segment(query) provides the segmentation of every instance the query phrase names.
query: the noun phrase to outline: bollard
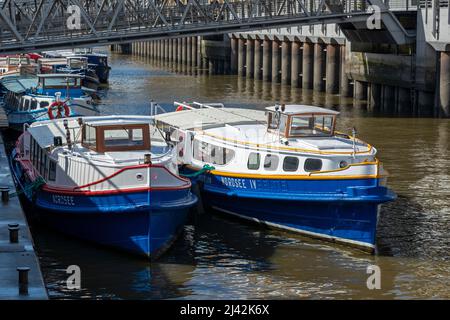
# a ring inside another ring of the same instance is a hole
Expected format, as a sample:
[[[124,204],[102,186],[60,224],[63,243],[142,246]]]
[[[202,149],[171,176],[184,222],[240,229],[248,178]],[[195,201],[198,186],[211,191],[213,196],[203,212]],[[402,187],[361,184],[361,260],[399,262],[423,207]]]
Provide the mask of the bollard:
[[[9,187],[0,187],[1,197],[3,203],[7,203],[9,200],[9,189],[10,191]]]
[[[18,274],[19,294],[22,295],[28,295],[28,273],[30,270],[30,268],[28,267],[17,267]]]
[[[8,228],[9,232],[10,243],[18,243],[19,241],[19,228],[20,230],[19,224],[15,223],[13,224],[8,224]]]

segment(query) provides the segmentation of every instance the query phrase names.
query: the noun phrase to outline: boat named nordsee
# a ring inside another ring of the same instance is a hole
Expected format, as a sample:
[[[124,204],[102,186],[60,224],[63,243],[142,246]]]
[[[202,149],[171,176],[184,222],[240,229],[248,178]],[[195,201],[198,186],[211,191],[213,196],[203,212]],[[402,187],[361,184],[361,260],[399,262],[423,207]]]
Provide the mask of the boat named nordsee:
[[[37,210],[37,218],[47,225],[60,231],[73,236],[148,257],[155,258],[167,249],[182,229],[187,219],[189,210],[198,200],[190,191],[191,184],[189,180],[179,176],[172,146],[167,144],[161,134],[153,125],[151,117],[127,116],[105,116],[50,120],[26,125],[23,133],[19,138],[11,156],[13,172],[19,189],[24,193],[25,197]]]
[[[298,105],[271,106],[264,111],[220,107],[198,103],[191,104],[176,103],[178,112],[165,113],[155,116],[156,125],[172,140],[177,142],[178,160],[185,173],[193,176],[192,180],[200,185],[204,204],[219,211],[277,228],[293,231],[312,237],[350,245],[372,252],[375,248],[378,212],[380,204],[395,199],[396,195],[386,187],[387,175],[381,163],[376,157],[377,149],[355,137],[335,131],[337,111],[312,106]]]

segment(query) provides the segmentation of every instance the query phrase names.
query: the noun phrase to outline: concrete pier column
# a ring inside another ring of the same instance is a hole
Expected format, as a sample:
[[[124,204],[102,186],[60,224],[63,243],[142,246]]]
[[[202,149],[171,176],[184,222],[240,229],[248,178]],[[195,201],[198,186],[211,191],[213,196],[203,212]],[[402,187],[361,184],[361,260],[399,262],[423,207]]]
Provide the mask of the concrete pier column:
[[[186,40],[186,63],[189,67],[191,65],[192,61],[192,39],[191,37],[187,37]]]
[[[212,59],[208,59],[208,71],[209,75],[215,75],[216,70],[215,65],[215,61]]]
[[[365,100],[367,99],[368,83],[356,80],[354,82],[354,98],[358,100]]]
[[[159,59],[160,57],[160,44],[159,40],[155,40],[155,59]]]
[[[173,44],[172,39],[168,39],[168,61],[170,62],[172,61],[173,53]]]
[[[346,60],[347,62],[346,55],[346,46],[341,44],[340,49],[340,59],[341,63],[340,74],[340,95],[344,97],[348,97],[352,96],[352,92],[349,79],[346,70]]]
[[[384,112],[392,113],[395,109],[396,105],[395,96],[395,89],[393,86],[385,85],[383,87],[383,106],[382,108]]]
[[[440,80],[439,87],[439,115],[443,117],[450,117],[450,52],[440,52],[440,65],[439,76]]]
[[[315,43],[314,46],[314,70],[313,89],[316,91],[324,91],[324,56],[323,45],[320,43]]]
[[[263,42],[263,68],[262,72],[264,81],[270,81],[271,79],[271,44],[270,40],[265,39]]]
[[[396,87],[397,93],[397,113],[400,115],[411,115],[413,112],[413,110],[411,98],[411,90],[412,89],[408,88]]]
[[[247,78],[251,78],[253,77],[254,69],[254,40],[252,39],[247,39],[246,44],[246,76]]]
[[[259,80],[262,78],[262,40],[258,39],[255,39],[254,42],[254,76],[253,74],[254,79]]]
[[[160,60],[164,60],[164,55],[165,49],[164,44],[164,40],[160,39],[162,40],[159,40],[160,44]]]
[[[156,42],[152,41],[150,43],[150,58],[152,58],[153,60],[154,56],[154,43]]]
[[[333,94],[338,93],[339,89],[339,46],[335,44],[327,44],[326,61],[326,93]]]
[[[182,49],[181,47],[182,55],[181,62],[182,64],[186,64],[187,58],[187,39],[188,38],[184,37],[182,39]]]
[[[274,39],[272,42],[272,82],[275,83],[279,83],[280,81],[280,44],[278,40]]]
[[[238,70],[238,39],[237,39],[233,37],[231,38],[230,39],[230,48],[231,50],[230,55],[230,70],[231,74],[237,74]]]
[[[238,43],[238,75],[241,76],[245,76],[245,60],[246,56],[245,47],[245,40],[241,38],[239,38]]]
[[[166,62],[170,61],[170,41],[169,39],[165,39],[165,60]]]
[[[382,87],[380,84],[376,83],[372,83],[370,84],[369,97],[369,106],[370,110],[374,111],[378,111],[381,109],[382,103],[382,91]]]
[[[196,51],[197,59],[197,67],[200,69],[202,69],[202,39],[199,35],[197,38],[197,53]]]
[[[301,74],[300,66],[301,66],[300,62],[301,56],[300,43],[297,41],[293,41],[291,45],[291,86],[297,89],[300,85],[300,72]]]
[[[195,36],[191,38],[192,49],[191,50],[191,66],[194,68],[198,67],[197,66],[197,37]]]
[[[420,91],[418,92],[417,101],[417,116],[432,116],[433,114],[434,100],[434,94],[431,92],[424,91]]]
[[[181,64],[182,52],[181,47],[183,46],[183,42],[181,38],[178,38],[177,41],[177,63],[180,64]]]
[[[172,47],[172,53],[171,58],[172,62],[176,62],[177,60],[177,39],[173,39],[175,38],[171,39]]]
[[[284,85],[289,85],[291,81],[291,42],[288,40],[286,40],[282,42],[281,47],[281,83]]]
[[[305,89],[312,89],[313,87],[312,82],[313,84],[313,44],[306,41],[303,45],[303,51],[302,72],[302,88]]]

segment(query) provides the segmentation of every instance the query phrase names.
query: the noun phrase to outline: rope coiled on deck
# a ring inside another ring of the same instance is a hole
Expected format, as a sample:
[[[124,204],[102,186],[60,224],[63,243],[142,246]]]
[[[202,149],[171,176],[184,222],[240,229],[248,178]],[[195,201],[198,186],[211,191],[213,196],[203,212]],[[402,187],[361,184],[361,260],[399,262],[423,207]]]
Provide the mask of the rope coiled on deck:
[[[202,169],[193,173],[188,174],[184,174],[180,173],[181,176],[189,178],[193,178],[205,173],[206,172],[213,170],[215,170],[215,167],[207,164],[205,164]]]

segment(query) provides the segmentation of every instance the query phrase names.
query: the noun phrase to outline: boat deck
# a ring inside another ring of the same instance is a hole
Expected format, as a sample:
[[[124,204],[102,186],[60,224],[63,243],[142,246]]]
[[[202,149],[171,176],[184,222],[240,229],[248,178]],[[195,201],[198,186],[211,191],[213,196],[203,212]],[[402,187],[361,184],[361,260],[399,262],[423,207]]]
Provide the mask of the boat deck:
[[[18,198],[16,197],[11,197],[8,203],[3,203],[0,199],[0,289],[0,300],[8,299],[21,300],[39,299],[40,300],[48,299],[37,256],[34,250],[32,237],[25,216]],[[15,188],[9,166],[1,134],[0,136],[0,185],[8,187],[15,192]],[[17,267],[26,267],[30,268],[28,276],[28,295],[19,295]],[[8,224],[16,223],[20,225],[18,243],[10,243]]]
[[[201,109],[187,110],[175,112],[171,112],[160,114],[155,116],[155,121],[157,126],[169,126],[184,130],[203,129],[217,127],[226,125],[240,125],[258,122],[265,123],[266,119],[264,112],[259,110],[244,109],[238,108],[203,108]]]

